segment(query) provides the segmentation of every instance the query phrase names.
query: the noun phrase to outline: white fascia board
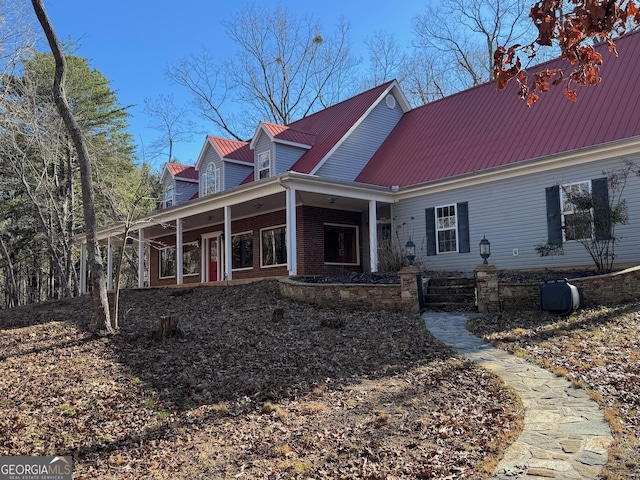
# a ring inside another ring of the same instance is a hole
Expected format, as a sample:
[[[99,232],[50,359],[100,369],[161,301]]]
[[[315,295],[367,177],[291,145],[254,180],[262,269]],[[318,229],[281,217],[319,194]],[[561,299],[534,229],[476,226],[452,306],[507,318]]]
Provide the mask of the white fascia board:
[[[292,187],[300,191],[323,194],[331,196],[339,196],[356,199],[369,200],[374,200],[386,203],[394,203],[394,195],[388,187],[351,182],[331,180],[311,175],[294,172],[288,172],[285,176],[281,177],[280,183],[288,187]]]
[[[182,177],[178,176],[173,178],[178,181],[192,183],[199,183],[199,179],[183,178],[185,177]]]
[[[312,148],[312,145],[305,144],[284,140],[278,139],[274,137],[275,138],[272,138],[273,143],[274,143],[291,146],[300,148],[308,150]]]
[[[255,144],[259,136],[260,131],[264,131],[272,142],[274,138],[270,133],[264,126],[263,122],[260,122],[258,125],[249,145],[249,146],[251,150],[255,150]]]
[[[394,81],[392,89],[391,89],[400,105],[404,113],[406,113],[412,109],[409,101],[400,87],[397,81]]]
[[[317,172],[324,164],[346,140],[373,110],[389,93],[392,89],[396,87],[397,81],[393,81],[370,106],[365,112],[352,126],[346,133],[317,164],[309,173],[315,175]]]
[[[198,158],[194,166],[194,168],[199,172],[201,163],[204,159],[206,154],[206,150],[208,146],[211,146],[215,148],[215,146],[208,136],[207,136],[202,148],[198,156]]]
[[[396,195],[396,201],[412,198],[419,196],[441,192],[526,175],[603,160],[640,153],[640,136],[629,139],[612,142],[570,152],[553,155],[525,161],[504,167],[498,167],[417,185],[402,187]]]
[[[253,163],[241,160],[234,159],[227,157],[222,157],[222,161],[227,163],[231,163],[244,166],[253,168],[256,165]]]
[[[160,180],[161,185],[164,185],[166,178],[167,172],[171,177],[171,178],[175,180],[175,176],[173,174],[166,165],[166,162],[163,167],[163,170],[161,175]]]

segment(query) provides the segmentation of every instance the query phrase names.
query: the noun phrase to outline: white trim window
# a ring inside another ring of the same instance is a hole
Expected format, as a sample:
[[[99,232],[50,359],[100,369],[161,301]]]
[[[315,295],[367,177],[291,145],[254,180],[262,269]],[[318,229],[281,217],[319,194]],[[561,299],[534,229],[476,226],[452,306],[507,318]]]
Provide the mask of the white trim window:
[[[213,163],[209,163],[206,168],[204,175],[203,182],[203,196],[205,196],[221,192],[221,178],[220,169]]]
[[[245,270],[253,268],[253,231],[248,231],[235,234],[232,235],[232,270]]]
[[[199,242],[196,241],[183,244],[183,276],[200,275],[200,260],[201,256]]]
[[[175,278],[176,274],[176,252],[175,247],[171,246],[170,247],[166,247],[159,250],[159,279],[170,278]]]
[[[458,248],[457,235],[457,217],[456,204],[446,206],[436,207],[436,225],[437,253],[453,252],[457,252]]]
[[[261,267],[270,267],[282,265],[286,265],[287,261],[286,236],[286,225],[263,229],[260,230],[260,236],[261,242],[260,246],[261,254]]]
[[[586,181],[577,183],[562,185],[560,191],[562,222],[563,241],[581,240],[593,237],[593,227],[592,222],[593,214],[591,206],[591,181]],[[584,208],[580,208],[580,203],[585,204]]]
[[[271,151],[267,150],[258,154],[258,158],[257,179],[258,180],[270,177],[272,174],[272,170]]]
[[[324,226],[324,263],[332,265],[360,265],[359,244],[359,226],[325,223]]]
[[[172,184],[168,185],[164,188],[163,197],[163,204],[164,208],[168,208],[172,206],[174,203],[174,187]]]

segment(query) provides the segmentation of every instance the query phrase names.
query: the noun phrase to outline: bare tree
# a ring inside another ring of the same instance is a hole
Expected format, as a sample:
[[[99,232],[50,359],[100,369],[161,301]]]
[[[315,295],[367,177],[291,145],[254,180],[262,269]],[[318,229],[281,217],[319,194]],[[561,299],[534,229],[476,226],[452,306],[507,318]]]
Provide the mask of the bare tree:
[[[229,59],[216,60],[206,51],[194,56],[184,58],[168,68],[166,74],[171,81],[190,90],[193,95],[195,107],[203,117],[213,122],[220,132],[241,140],[252,134],[257,122],[265,120],[281,124],[287,124],[351,94],[353,86],[353,70],[356,64],[350,53],[349,27],[344,21],[338,25],[334,34],[328,36],[317,19],[311,16],[296,18],[282,9],[271,10],[249,7],[223,23],[227,34],[238,48]],[[243,110],[234,115],[229,107],[242,106]],[[229,100],[233,105],[226,105]]]
[[[88,258],[91,276],[92,296],[94,305],[93,322],[94,326],[104,325],[107,331],[113,331],[111,323],[108,301],[101,256],[96,235],[97,228],[92,183],[92,171],[90,157],[79,126],[66,99],[65,85],[66,61],[58,39],[41,0],[32,0],[33,8],[46,36],[56,62],[53,92],[56,105],[63,120],[76,150],[80,167],[84,218],[88,248]]]
[[[394,35],[379,29],[372,36],[365,39],[365,44],[367,48],[369,60],[369,71],[366,81],[368,87],[372,87],[396,78],[399,82],[403,81],[405,73],[404,68],[406,64],[406,54]]]
[[[36,39],[32,23],[28,17],[27,10],[23,1],[17,0],[0,0],[0,75],[4,76],[12,74],[23,57],[28,54],[35,43]]]
[[[174,95],[159,95],[155,100],[145,99],[145,103],[144,112],[150,117],[151,121],[150,127],[158,131],[160,136],[150,145],[151,150],[150,155],[154,158],[163,155],[167,155],[167,161],[173,160],[173,147],[175,143],[191,141],[195,132],[195,123],[189,120],[189,112],[187,108],[175,106]]]
[[[529,4],[523,0],[444,0],[429,5],[429,11],[415,18],[413,27],[416,38],[416,47],[421,50],[437,64],[436,71],[447,72],[448,76],[455,79],[454,90],[443,92],[447,94],[485,82],[493,78],[493,63],[495,50],[501,45],[513,43],[530,31],[532,26],[527,16]]]

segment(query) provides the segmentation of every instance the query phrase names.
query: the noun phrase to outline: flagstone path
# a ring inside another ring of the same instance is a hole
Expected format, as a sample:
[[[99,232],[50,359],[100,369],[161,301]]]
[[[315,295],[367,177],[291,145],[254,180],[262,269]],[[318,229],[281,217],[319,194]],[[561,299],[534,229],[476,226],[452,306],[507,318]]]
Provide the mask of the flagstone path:
[[[525,408],[524,429],[519,437],[508,449],[494,473],[493,480],[530,480],[554,478],[569,480],[596,479],[607,460],[608,448],[612,441],[608,424],[604,419],[602,412],[586,391],[573,386],[569,381],[502,350],[495,348],[466,330],[468,315],[460,313],[427,312],[422,315],[430,332],[438,339],[469,359],[498,376],[518,393]]]

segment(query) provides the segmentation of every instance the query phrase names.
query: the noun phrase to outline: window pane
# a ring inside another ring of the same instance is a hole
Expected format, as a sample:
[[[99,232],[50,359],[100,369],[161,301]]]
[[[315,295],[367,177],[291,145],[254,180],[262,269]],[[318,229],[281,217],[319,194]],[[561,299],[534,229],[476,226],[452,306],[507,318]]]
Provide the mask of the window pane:
[[[566,240],[577,240],[590,238],[592,234],[591,221],[591,216],[589,212],[579,212],[577,213],[564,215],[565,223],[565,236]]]
[[[253,267],[253,237],[252,233],[245,233],[247,234],[234,235],[232,238],[232,269],[249,268]]]
[[[271,173],[271,158],[270,151],[259,153],[258,158],[258,178],[261,179],[269,177]]]
[[[450,206],[439,207],[436,209],[437,219],[436,223],[438,251],[439,253],[446,252],[457,252],[456,229],[457,222],[456,213],[456,205],[448,205]]]
[[[357,235],[357,227],[344,226],[324,225],[324,257],[326,263],[358,264]]]
[[[590,182],[579,183],[563,185],[561,189],[561,200],[564,234],[564,241],[587,239],[593,235],[592,215],[593,200],[590,194],[591,188]]]
[[[438,232],[438,252],[453,252],[457,251],[456,242],[456,230],[446,230]]]
[[[191,242],[183,245],[183,275],[192,275],[200,273],[200,248],[197,242]]]
[[[174,247],[164,248],[165,249],[160,250],[160,270],[159,275],[161,278],[166,277],[175,277],[175,251]]]
[[[268,266],[286,264],[287,260],[286,255],[286,227],[278,227],[278,228],[267,230],[263,230],[261,236],[262,262],[262,266]]]

